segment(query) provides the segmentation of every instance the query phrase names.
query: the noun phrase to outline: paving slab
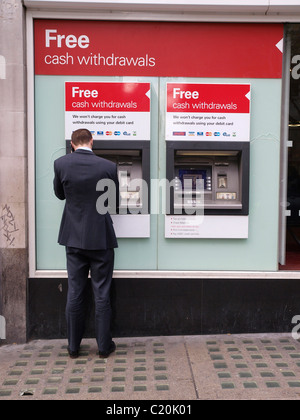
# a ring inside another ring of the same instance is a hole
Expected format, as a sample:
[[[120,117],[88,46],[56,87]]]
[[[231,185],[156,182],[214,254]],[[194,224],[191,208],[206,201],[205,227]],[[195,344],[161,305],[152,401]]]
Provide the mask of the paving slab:
[[[36,340],[23,345],[4,345],[0,347],[0,400],[92,400],[115,401],[130,400],[159,401],[236,400],[300,399],[300,343],[289,334],[247,334],[245,335],[226,335],[120,338],[115,339],[117,346],[116,352],[106,359],[97,358],[97,348],[95,339],[83,339],[79,359],[69,359],[66,340]]]
[[[298,341],[293,339],[291,334],[266,334],[246,335],[189,337],[185,338],[189,356],[191,362],[197,397],[199,399],[230,400],[267,400],[300,399],[300,345]]]

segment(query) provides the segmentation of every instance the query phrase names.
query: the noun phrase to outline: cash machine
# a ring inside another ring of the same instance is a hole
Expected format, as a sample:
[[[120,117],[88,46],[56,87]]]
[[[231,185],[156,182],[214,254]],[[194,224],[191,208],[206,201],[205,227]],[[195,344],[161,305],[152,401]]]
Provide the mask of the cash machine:
[[[181,208],[183,213],[190,214],[192,209],[196,210],[198,206],[203,205],[204,214],[217,215],[247,215],[249,210],[249,142],[189,142],[167,141],[167,179],[173,183],[172,187],[173,191],[170,195],[170,201],[169,214],[180,214]],[[196,180],[201,180],[200,189],[196,189]],[[202,194],[202,200],[199,199]]]
[[[121,140],[106,141],[98,140],[94,140],[93,145],[93,152],[98,156],[116,163],[118,172],[120,191],[120,196],[118,214],[112,216],[117,237],[133,238],[150,236],[150,142],[135,140],[131,141]],[[67,154],[71,152],[70,140],[67,140],[66,144],[67,150]]]

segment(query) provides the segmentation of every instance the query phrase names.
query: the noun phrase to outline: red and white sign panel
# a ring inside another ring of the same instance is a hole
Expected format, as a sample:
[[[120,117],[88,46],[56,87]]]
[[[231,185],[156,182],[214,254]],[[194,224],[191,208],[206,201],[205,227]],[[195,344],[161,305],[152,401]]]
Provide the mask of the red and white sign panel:
[[[70,138],[73,131],[79,128],[88,128],[92,133],[94,139],[109,140],[150,140],[150,83],[116,82],[65,82],[65,138]]]
[[[165,77],[201,77],[282,78],[282,53],[279,46],[283,36],[283,24],[218,23],[140,22],[59,20],[36,19],[34,23],[35,75],[74,75],[97,76],[142,76]]]
[[[167,83],[167,90],[166,131],[166,140],[224,141],[250,141],[250,110],[251,88],[250,84],[217,84]]]

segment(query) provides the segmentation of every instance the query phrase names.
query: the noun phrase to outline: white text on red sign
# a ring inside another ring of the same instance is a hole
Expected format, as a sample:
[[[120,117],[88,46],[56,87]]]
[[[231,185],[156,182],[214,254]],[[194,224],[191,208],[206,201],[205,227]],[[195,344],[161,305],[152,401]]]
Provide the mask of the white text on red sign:
[[[96,90],[92,90],[92,91],[88,89],[81,89],[78,87],[72,87],[72,97],[74,98],[78,97],[81,98],[83,97],[88,98],[92,97],[93,98],[97,98],[99,94],[100,93]]]
[[[50,42],[54,43],[57,48],[62,48],[62,46],[66,46],[68,48],[74,48],[78,46],[79,47],[84,49],[89,47],[90,41],[88,36],[86,35],[81,35],[77,38],[76,36],[71,34],[67,35],[63,34],[57,34],[57,30],[55,29],[46,29],[45,32],[45,42],[46,48],[50,48]]]

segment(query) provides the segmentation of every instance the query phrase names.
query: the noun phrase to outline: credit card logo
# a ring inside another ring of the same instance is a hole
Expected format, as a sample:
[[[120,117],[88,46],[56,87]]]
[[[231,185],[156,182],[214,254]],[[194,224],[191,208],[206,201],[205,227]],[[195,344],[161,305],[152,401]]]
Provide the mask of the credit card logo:
[[[186,136],[186,132],[175,131],[174,133],[173,131],[173,136]]]

